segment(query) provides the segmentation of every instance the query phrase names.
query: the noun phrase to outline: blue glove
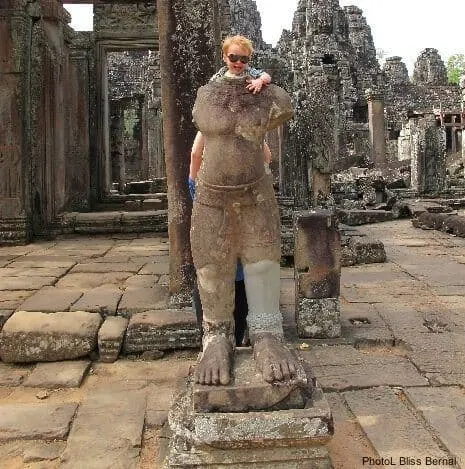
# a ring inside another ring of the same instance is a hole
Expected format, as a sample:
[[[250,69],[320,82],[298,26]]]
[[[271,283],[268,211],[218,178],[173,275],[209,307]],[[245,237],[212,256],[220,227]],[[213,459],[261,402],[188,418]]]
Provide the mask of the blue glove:
[[[191,198],[191,200],[194,200],[195,198],[195,181],[189,177],[188,180],[188,185],[189,191]]]

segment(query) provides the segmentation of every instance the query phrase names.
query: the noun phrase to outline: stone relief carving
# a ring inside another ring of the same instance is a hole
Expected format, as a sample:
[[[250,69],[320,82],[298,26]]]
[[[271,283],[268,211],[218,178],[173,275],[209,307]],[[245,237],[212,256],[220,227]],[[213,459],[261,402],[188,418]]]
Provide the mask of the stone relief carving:
[[[94,5],[94,27],[96,31],[108,30],[137,29],[139,32],[141,27],[153,29],[156,24],[156,9],[155,2],[143,2],[145,3],[126,4]]]

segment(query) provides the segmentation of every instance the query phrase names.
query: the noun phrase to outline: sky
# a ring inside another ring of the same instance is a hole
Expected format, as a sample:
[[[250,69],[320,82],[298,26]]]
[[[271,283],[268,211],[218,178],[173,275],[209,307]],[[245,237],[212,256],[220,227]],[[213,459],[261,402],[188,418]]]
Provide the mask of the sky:
[[[463,36],[463,30],[465,26],[465,0],[449,0],[443,3],[436,0],[339,0],[340,6],[351,5],[357,5],[362,9],[372,32],[376,49],[384,51],[387,57],[396,55],[402,57],[411,73],[415,61],[421,51],[426,48],[437,48],[445,63],[449,56],[458,53],[465,54],[465,40]],[[281,34],[282,29],[290,29],[294,12],[299,0],[255,0],[262,19],[262,31],[265,42],[275,45]],[[72,16],[72,25],[75,29],[82,30],[92,29],[92,7],[87,5],[65,5]]]

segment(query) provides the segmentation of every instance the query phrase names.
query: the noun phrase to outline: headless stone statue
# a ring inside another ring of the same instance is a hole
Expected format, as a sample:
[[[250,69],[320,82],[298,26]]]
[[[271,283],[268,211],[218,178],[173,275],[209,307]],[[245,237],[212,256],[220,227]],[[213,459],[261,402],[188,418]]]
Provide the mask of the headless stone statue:
[[[289,95],[281,88],[271,84],[259,94],[253,94],[246,89],[244,78],[227,78],[217,82],[211,82],[199,89],[193,112],[194,121],[206,140],[202,165],[197,178],[196,196],[192,216],[191,242],[204,316],[203,352],[195,374],[196,383],[208,385],[229,384],[234,352],[234,283],[237,260],[242,261],[249,311],[247,320],[256,363],[266,382],[285,381],[294,378],[299,364],[285,345],[283,339],[282,317],[279,308],[280,284],[280,230],[279,213],[270,176],[265,173],[263,158],[263,142],[265,133],[291,118],[293,114]]]

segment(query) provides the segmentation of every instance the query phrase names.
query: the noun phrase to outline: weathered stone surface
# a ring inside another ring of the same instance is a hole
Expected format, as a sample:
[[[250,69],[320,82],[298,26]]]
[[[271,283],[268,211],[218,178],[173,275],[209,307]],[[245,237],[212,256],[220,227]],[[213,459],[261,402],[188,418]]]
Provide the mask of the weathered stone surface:
[[[100,469],[107,467],[136,468],[140,451],[144,421],[146,397],[144,391],[119,392],[103,391],[95,393],[84,399],[75,418],[68,440],[67,448],[61,457],[61,468],[66,469],[77,468]]]
[[[122,272],[126,272],[135,273],[139,271],[142,265],[138,263],[119,263],[115,262],[111,263],[99,262],[95,262],[91,263],[81,263],[74,266],[71,271],[73,273],[103,273]]]
[[[365,237],[352,237],[349,241],[348,246],[349,250],[353,251],[355,256],[355,263],[360,264],[381,263],[386,262],[386,254],[384,245],[381,241]]]
[[[75,288],[81,290],[87,290],[99,287],[105,285],[113,284],[117,285],[121,284],[132,275],[128,272],[113,272],[111,273],[103,273],[99,274],[95,273],[82,273],[68,274],[57,282],[55,286],[61,288]]]
[[[328,405],[321,391],[317,387],[313,394],[312,405],[304,409],[285,410],[268,412],[228,413],[193,413],[192,392],[188,391],[180,396],[170,410],[169,418],[170,426],[177,432],[190,421],[190,430],[183,435],[195,443],[196,448],[207,448],[211,446],[224,449],[249,448],[262,448],[268,446],[294,446],[303,445],[310,446],[314,445],[318,446],[329,441],[332,434],[332,416]]]
[[[147,263],[139,272],[139,274],[143,275],[152,274],[158,275],[169,274],[169,263],[165,262],[154,262],[150,263]]]
[[[12,362],[57,361],[81,357],[86,355],[97,346],[97,333],[102,319],[99,314],[79,311],[75,312],[61,312],[46,314],[47,313],[18,311],[10,317],[0,333],[0,355],[3,361]]]
[[[160,275],[139,275],[139,274],[128,278],[125,282],[125,286],[132,288],[152,288],[155,284],[159,283]]]
[[[420,375],[413,364],[404,357],[387,353],[383,355],[375,353],[370,354],[356,349],[351,346],[341,345],[328,347],[314,347],[310,352],[301,352],[303,356],[311,365],[318,382],[325,391],[329,391],[387,385],[392,386],[420,386],[427,385],[428,381]]]
[[[25,448],[23,458],[23,463],[31,463],[41,461],[50,461],[59,458],[66,446],[66,443],[59,441],[55,441],[51,442],[33,442]]]
[[[56,281],[56,277],[29,277],[25,278],[21,277],[2,277],[0,280],[0,291],[5,290],[37,290],[45,286],[53,285]]]
[[[164,426],[168,419],[168,410],[150,410],[152,411],[147,410],[145,417],[145,424],[146,428],[160,428]]]
[[[96,213],[78,213],[75,220],[74,231],[78,233],[112,233],[121,231],[121,222],[122,214],[119,212],[100,212]]]
[[[122,346],[124,337],[128,323],[128,319],[121,317],[107,317],[98,332],[98,344],[100,361],[109,363],[113,362],[117,359]]]
[[[115,315],[118,304],[122,296],[122,290],[113,285],[102,285],[84,293],[80,299],[70,307],[70,311],[85,311],[98,313],[104,317]]]
[[[0,295],[0,308],[3,310],[13,310],[17,309],[22,302],[31,295],[33,294],[33,291],[15,290],[13,291],[2,291]]]
[[[0,363],[0,386],[19,386],[27,375],[28,375],[31,369],[24,366],[20,367],[20,366],[11,365]]]
[[[20,305],[19,309],[23,311],[40,311],[45,313],[49,312],[68,311],[71,305],[79,299],[82,295],[81,291],[73,289],[50,287],[44,287],[31,296]]]
[[[27,439],[49,440],[64,439],[68,434],[71,422],[76,410],[78,404],[72,403],[64,404],[4,404],[0,405],[0,440]]]
[[[123,346],[124,353],[135,353],[142,352],[146,350],[161,350],[183,348],[197,348],[200,344],[200,333],[198,329],[195,316],[192,312],[183,310],[158,310],[134,314],[130,319]]]
[[[340,222],[350,226],[354,226],[389,221],[394,219],[393,213],[391,211],[377,210],[363,210],[354,209],[350,210],[338,210],[337,216]]]
[[[0,269],[0,278],[5,277],[61,277],[67,272],[68,268],[56,267],[38,267],[36,263],[37,266],[29,268],[22,266],[9,267]]]
[[[62,361],[64,362],[42,363],[38,363],[34,369],[24,382],[24,386],[31,387],[36,387],[52,389],[79,387],[91,365],[91,361]]]
[[[124,293],[118,306],[118,314],[126,317],[130,317],[134,314],[149,310],[156,309],[166,308],[168,301],[168,290],[165,286],[155,285],[150,288],[127,288]]]
[[[400,457],[408,456],[414,459],[421,459],[422,463],[421,467],[425,467],[426,457],[447,458],[447,454],[439,448],[432,435],[421,423],[403,402],[401,391],[382,387],[371,389],[343,393],[350,408],[357,418],[362,428],[369,438],[380,457],[393,459],[396,465],[400,463]],[[413,439],[410,435],[415,435]]]
[[[242,350],[236,352],[234,364],[233,382],[225,386],[208,386],[193,384],[193,403],[195,412],[243,412],[261,410],[282,410],[303,408],[311,395],[313,386],[312,376],[307,376],[302,368],[298,370],[299,374],[296,379],[278,386],[272,385],[264,381],[261,372],[257,369],[250,350]]]
[[[13,310],[0,309],[0,330],[1,330],[3,326],[8,319],[13,313]]]
[[[448,450],[462,461],[465,461],[465,438],[463,430],[465,426],[465,397],[461,388],[457,387],[432,387],[427,388],[409,388],[405,391],[408,399],[423,416],[428,423],[435,431]]]
[[[149,231],[150,232],[166,232],[168,224],[168,210],[145,210],[144,211],[134,212],[123,212],[121,220],[121,231],[127,233],[136,232],[136,233]]]
[[[341,333],[339,298],[324,298],[318,299],[304,298],[299,295],[296,301],[296,316],[297,332],[300,337],[315,338],[332,338],[339,337]]]

